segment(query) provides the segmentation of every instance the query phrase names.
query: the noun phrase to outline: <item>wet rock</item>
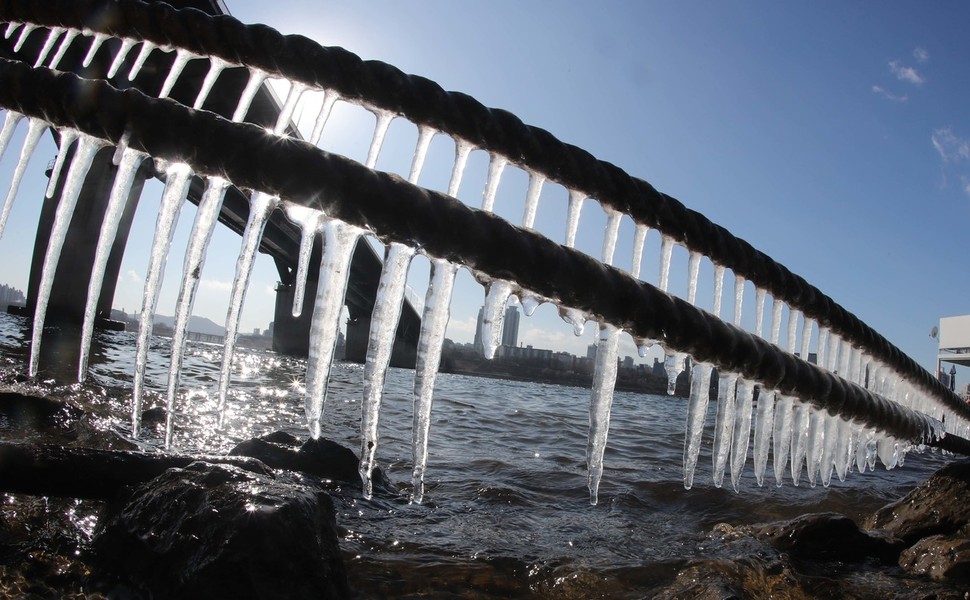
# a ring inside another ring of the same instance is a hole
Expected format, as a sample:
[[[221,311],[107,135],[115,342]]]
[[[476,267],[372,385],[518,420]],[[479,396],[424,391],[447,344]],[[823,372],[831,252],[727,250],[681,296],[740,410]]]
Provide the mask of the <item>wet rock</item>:
[[[358,468],[359,460],[354,452],[332,441],[324,439],[309,439],[301,443],[299,439],[285,432],[279,431],[240,443],[230,451],[229,455],[244,456],[256,458],[272,468],[300,472],[324,479],[342,482],[361,488],[361,483]],[[390,481],[379,468],[375,468],[373,475],[375,491],[390,493],[397,493]]]
[[[864,523],[866,530],[881,529],[909,544],[931,535],[951,535],[962,529],[967,529],[970,522],[970,504],[966,500],[970,495],[970,460],[949,465],[940,470],[902,499],[879,510]]]
[[[8,392],[0,392],[0,430],[7,429],[22,429],[26,428],[37,429],[59,426],[80,419],[83,413],[82,409],[71,403],[45,397]]]
[[[342,598],[349,594],[344,565],[339,551],[333,506],[329,497],[315,485],[293,474],[260,475],[232,466],[195,462],[184,468],[174,468],[136,489],[124,500],[108,504],[93,545],[97,566],[115,580],[115,593],[119,587],[155,598]]]
[[[970,539],[963,537],[950,537],[939,535],[934,535],[923,539],[903,552],[899,558],[899,565],[907,572],[918,575],[925,575],[935,580],[943,580],[958,581],[970,583]]]
[[[903,546],[901,542],[883,534],[863,532],[852,519],[837,513],[814,513],[800,516],[792,520],[752,527],[752,533],[778,550],[786,553],[793,558],[829,561],[861,562],[873,557],[889,564],[895,562]]]

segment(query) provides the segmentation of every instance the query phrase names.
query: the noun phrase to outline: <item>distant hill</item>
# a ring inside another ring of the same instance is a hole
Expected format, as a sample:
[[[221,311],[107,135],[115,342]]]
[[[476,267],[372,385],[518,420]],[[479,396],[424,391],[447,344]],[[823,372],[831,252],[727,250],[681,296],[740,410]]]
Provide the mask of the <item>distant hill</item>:
[[[189,331],[212,335],[225,336],[225,327],[218,324],[207,318],[196,316],[191,316],[188,327]],[[156,314],[154,317],[155,324],[162,324],[170,327],[174,327],[175,317]]]

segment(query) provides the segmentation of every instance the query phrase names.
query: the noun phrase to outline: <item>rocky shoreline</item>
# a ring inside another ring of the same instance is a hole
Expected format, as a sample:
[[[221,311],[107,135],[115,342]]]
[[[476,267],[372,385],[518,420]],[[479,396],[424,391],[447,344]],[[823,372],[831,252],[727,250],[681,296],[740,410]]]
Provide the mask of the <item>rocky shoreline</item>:
[[[326,440],[303,442],[280,432],[241,443],[226,457],[178,457],[178,464],[163,463],[169,458],[137,452],[123,439],[95,428],[79,407],[49,399],[7,392],[0,397],[0,485],[0,596],[14,598],[331,598],[387,596],[389,591],[369,589],[340,550],[341,531],[330,496],[343,488],[360,489],[354,452]],[[792,520],[756,525],[717,524],[693,557],[658,565],[643,583],[642,597],[672,598],[970,598],[970,461],[953,462],[898,501],[857,522],[837,513],[806,514]],[[526,595],[541,598],[587,597],[599,587],[594,577],[577,585],[545,583],[531,586]],[[478,598],[504,595],[484,577],[463,594],[460,582],[445,582],[432,597]],[[377,493],[393,499],[401,493],[385,476],[376,475]],[[110,455],[110,469],[91,468],[91,460],[104,463]],[[400,597],[428,596],[401,591]]]

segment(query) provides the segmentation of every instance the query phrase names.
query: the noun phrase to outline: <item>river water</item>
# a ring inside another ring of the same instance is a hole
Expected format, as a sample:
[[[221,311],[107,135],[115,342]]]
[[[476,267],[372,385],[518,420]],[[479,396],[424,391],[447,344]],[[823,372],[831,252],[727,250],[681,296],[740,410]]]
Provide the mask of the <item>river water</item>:
[[[721,521],[737,525],[791,518],[807,512],[837,511],[859,520],[874,509],[900,497],[949,460],[937,453],[910,454],[901,468],[852,475],[827,487],[756,486],[749,462],[738,493],[711,484],[711,439],[705,438],[693,490],[683,490],[681,465],[687,402],[680,398],[619,392],[615,396],[599,504],[591,507],[586,486],[585,456],[589,390],[573,387],[440,374],[434,400],[425,502],[411,505],[406,497],[363,499],[358,490],[334,489],[343,548],[353,586],[375,596],[418,595],[476,597],[599,595],[638,597],[653,584],[666,579],[689,558],[705,555],[712,543],[708,532]],[[217,429],[215,413],[221,346],[192,343],[185,359],[175,441],[176,452],[224,453],[239,441],[281,429],[305,438],[302,391],[305,362],[264,351],[237,350],[226,428]],[[77,401],[97,414],[101,426],[128,436],[131,377],[135,338],[134,333],[97,333],[90,376],[86,384],[60,384],[70,375],[50,367],[59,359],[46,356],[36,382],[9,384]],[[385,390],[377,462],[403,491],[409,488],[411,465],[411,370],[391,369]],[[358,452],[362,365],[340,364],[333,369],[326,406],[324,435]],[[28,322],[17,317],[0,314],[0,364],[5,382],[23,381]],[[170,339],[154,338],[149,358],[147,407],[163,404]],[[149,425],[138,442],[146,450],[160,450],[164,431]]]

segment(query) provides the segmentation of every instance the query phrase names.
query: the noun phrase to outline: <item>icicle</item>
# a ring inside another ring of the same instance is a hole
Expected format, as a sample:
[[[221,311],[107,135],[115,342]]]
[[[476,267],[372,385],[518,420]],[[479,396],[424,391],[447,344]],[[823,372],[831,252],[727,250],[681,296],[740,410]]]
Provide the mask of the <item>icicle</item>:
[[[716,317],[720,317],[722,306],[723,286],[723,282],[725,271],[725,267],[721,265],[715,265],[714,282],[713,313]]]
[[[640,358],[645,358],[652,347],[655,343],[654,341],[649,339],[643,338],[638,338],[634,341],[637,347],[638,354]]]
[[[232,122],[242,122],[246,117],[252,102],[261,85],[265,82],[269,74],[262,70],[249,68],[249,78],[246,86],[241,94],[232,118]]]
[[[701,255],[699,252],[691,251],[689,255],[688,268],[688,287],[687,300],[691,305],[695,304],[696,296],[697,284]]]
[[[467,161],[473,146],[461,138],[456,138],[456,155],[447,192],[447,195],[456,198],[458,193]]]
[[[630,273],[633,278],[639,278],[642,265],[642,256],[646,238],[649,231],[649,227],[643,224],[637,223],[635,229]]]
[[[668,291],[670,266],[672,255],[673,243],[673,239],[666,235],[662,235],[660,254],[660,263],[658,283],[658,288],[663,291]]]
[[[165,445],[166,450],[170,447],[173,434],[176,395],[178,387],[189,323],[196,294],[205,260],[206,251],[218,218],[229,182],[219,177],[208,178],[205,191],[200,201],[184,258],[183,276],[176,305],[175,321],[173,331],[167,390]]]
[[[805,318],[803,324],[802,337],[800,351],[800,356],[804,361],[808,362],[810,353],[811,334],[815,323],[813,319]]]
[[[791,450],[793,430],[793,405],[794,401],[792,397],[783,395],[777,398],[775,409],[774,424],[772,433],[773,469],[777,487],[782,486],[788,458]]]
[[[17,41],[14,46],[14,53],[20,52],[27,38],[31,32],[38,28],[33,24],[27,23],[21,30]]]
[[[144,41],[141,47],[134,63],[128,75],[128,81],[134,81],[137,77],[149,56],[158,46],[153,43],[148,41]]]
[[[432,275],[426,298],[417,350],[414,385],[414,410],[412,437],[413,460],[414,464],[412,476],[412,503],[422,503],[424,490],[424,475],[426,470],[428,439],[434,388],[440,360],[442,346],[450,314],[450,306],[454,282],[458,266],[441,259],[432,259]]]
[[[484,189],[483,196],[482,210],[486,212],[492,212],[495,198],[502,174],[508,161],[504,156],[496,153],[491,153],[485,190]]]
[[[681,372],[684,371],[686,355],[668,350],[666,356],[664,364],[664,369],[667,375],[668,381],[667,395],[675,395],[677,380]]]
[[[176,51],[176,55],[173,63],[159,93],[158,98],[162,99],[167,98],[188,61],[194,58],[200,57],[180,48]],[[134,80],[134,77],[129,78]]]
[[[774,392],[768,392],[762,388],[759,393],[757,414],[755,423],[753,456],[756,481],[759,487],[763,486],[768,457],[768,451],[771,444],[775,415],[774,417],[776,396]],[[750,427],[750,406],[747,412],[748,427]],[[738,422],[741,423],[742,416],[739,412],[743,409],[739,406]],[[747,438],[743,442],[746,453],[747,443]],[[749,437],[750,431],[745,432],[745,438]],[[734,474],[733,463],[732,464],[732,475]]]
[[[791,447],[791,474],[794,486],[798,486],[800,479],[802,466],[805,460],[808,447],[808,443],[810,420],[810,409],[807,405],[800,403],[794,406],[793,413]]]
[[[511,285],[508,281],[500,280],[493,280],[489,286],[483,310],[482,339],[484,357],[489,360],[493,358],[496,350],[501,343],[507,302],[512,291]]]
[[[293,317],[299,317],[302,313],[304,302],[304,296],[308,275],[309,261],[316,235],[321,226],[321,221],[324,215],[318,210],[288,202],[284,204],[285,215],[292,222],[300,226],[301,232],[301,238],[297,269],[293,285],[294,296],[291,313]]]
[[[49,64],[51,69],[57,69],[66,52],[75,38],[79,35],[79,31],[71,29],[67,29],[63,38]]]
[[[761,288],[756,288],[756,322],[755,335],[759,337],[763,337],[763,327],[764,311],[766,299],[766,291]]]
[[[856,465],[859,473],[865,473],[867,465],[871,471],[874,463],[871,459],[870,444],[873,442],[874,430],[870,429],[862,429],[859,433],[855,450]]]
[[[114,179],[101,225],[87,292],[81,339],[81,344],[78,365],[78,381],[83,382],[86,378],[88,359],[96,316],[96,312],[101,293],[104,275],[110,252],[116,237],[122,214],[127,203],[132,185],[138,169],[147,155],[128,148],[123,153]]]
[[[13,33],[23,24],[18,22],[9,22],[5,28],[4,39],[10,39]]]
[[[428,150],[431,142],[436,133],[436,130],[426,125],[421,125],[418,129],[418,139],[416,144],[415,153],[413,157],[408,178],[408,183],[417,184],[424,166]]]
[[[66,161],[68,153],[70,147],[78,137],[79,133],[74,129],[60,131],[60,139],[59,148],[46,190],[45,197],[49,199],[53,197],[58,182],[60,178],[60,174]]]
[[[101,33],[95,33],[90,46],[82,62],[82,66],[86,68],[89,67],[97,52],[101,47],[105,40],[109,39],[108,35]]]
[[[798,311],[789,307],[788,312],[788,328],[785,338],[785,347],[789,354],[794,353],[797,341],[798,329]],[[771,306],[772,310],[771,317],[771,343],[776,344],[781,340],[781,314],[782,302],[775,298],[774,304]]]
[[[571,248],[575,246],[575,240],[578,229],[581,210],[586,196],[581,191],[570,189],[568,196],[567,219],[567,225],[565,243],[566,246]]]
[[[851,422],[840,419],[838,421],[836,446],[834,460],[835,469],[840,481],[844,481],[854,459],[854,439],[856,435],[855,429]]]
[[[532,293],[521,291],[520,304],[526,317],[531,317],[542,302],[542,298]]]
[[[227,396],[231,375],[232,362],[242,309],[256,255],[267,221],[279,202],[279,198],[262,192],[255,192],[251,195],[249,216],[243,235],[242,243],[237,262],[226,321],[223,353],[218,390],[218,410],[220,427],[224,422]],[[323,274],[321,273],[321,286]]]
[[[713,447],[714,485],[719,488],[722,486],[723,478],[733,441],[733,432],[735,424],[735,416],[736,410],[735,395],[737,388],[738,378],[736,374],[727,373],[720,375],[718,385],[717,407]]]
[[[209,97],[209,93],[212,89],[223,70],[230,64],[217,56],[209,56],[209,70],[205,75],[205,79],[202,80],[202,85],[195,97],[195,102],[192,103],[192,108],[198,111]]]
[[[0,158],[1,160],[19,122],[24,118],[23,114],[13,111],[7,110],[2,128],[0,128]]]
[[[291,84],[286,98],[278,116],[273,131],[274,134],[278,136],[283,135],[289,125],[298,103],[307,86],[301,82],[293,81]]]
[[[359,472],[361,476],[365,498],[372,497],[373,487],[371,475],[374,466],[378,435],[379,417],[386,375],[392,354],[406,287],[408,268],[415,252],[414,248],[395,242],[388,245],[371,317],[363,380],[363,399],[361,407],[361,446]]]
[[[62,194],[55,213],[37,292],[37,299],[33,322],[29,364],[29,377],[36,377],[39,360],[41,341],[48,303],[55,274],[67,233],[84,180],[98,150],[107,144],[103,141],[87,136],[82,136],[68,172]]]
[[[529,183],[527,191],[523,219],[523,227],[529,229],[533,228],[542,187],[546,179],[545,175],[535,171],[529,171]]]
[[[606,264],[612,265],[618,233],[622,215],[619,211],[613,211],[611,210],[607,212],[608,216],[605,232],[602,251],[602,262]]]
[[[733,320],[734,325],[740,327],[742,319],[742,313],[744,290],[745,278],[736,274],[735,275],[735,300]]]
[[[311,326],[311,344],[307,365],[305,410],[311,436],[315,439],[320,438],[329,377],[333,360],[339,328],[340,315],[343,308],[353,252],[362,230],[339,220],[330,220],[324,226],[324,249],[321,261],[320,274]]]
[[[45,129],[49,124],[37,118],[30,118],[28,122],[28,129],[16,167],[6,196],[0,211],[0,237],[2,237],[8,218],[28,163]]]
[[[834,416],[823,413],[824,430],[821,457],[821,462],[819,468],[819,476],[824,487],[829,487],[835,460],[839,460],[844,465],[846,459],[836,459],[835,453],[839,434],[839,429],[840,419]]]
[[[753,405],[754,387],[753,383],[742,379],[738,382],[733,440],[730,462],[731,466],[732,484],[736,492],[739,491],[739,482],[747,456],[747,452],[751,435],[751,425]],[[773,398],[768,402],[759,397],[759,406],[763,404],[770,404],[773,410]],[[763,478],[764,467],[756,466],[756,472],[760,472]],[[759,480],[757,484],[761,485],[763,481]]]
[[[107,73],[107,79],[111,79],[114,78],[119,70],[130,51],[137,42],[135,40],[123,37],[121,45],[115,55]]]
[[[581,310],[565,307],[560,307],[558,312],[560,316],[565,322],[573,327],[573,333],[578,337],[584,333],[587,317]]]
[[[696,364],[693,370],[688,407],[685,442],[684,447],[684,489],[690,489],[693,483],[695,467],[698,459],[709,399],[711,371],[712,366],[704,364]]]
[[[318,144],[322,136],[323,131],[332,111],[333,106],[340,97],[335,91],[327,90],[324,94],[323,100],[310,137],[310,142],[314,145]]]
[[[186,164],[174,164],[167,169],[167,178],[159,209],[143,292],[142,305],[140,313],[133,382],[132,436],[137,438],[139,434],[144,381],[154,317],[169,250],[180,210],[184,202],[193,173]]]
[[[601,327],[599,343],[596,348],[591,396],[587,453],[588,487],[590,494],[590,505],[596,505],[598,501],[598,490],[603,470],[603,458],[609,430],[610,414],[617,371],[617,364],[619,329],[608,324]]]
[[[64,32],[64,28],[60,27],[54,27],[50,29],[43,45],[34,64],[34,68],[38,68],[42,66],[60,35]]]
[[[876,442],[876,454],[887,470],[891,470],[897,466],[897,461],[898,455],[896,449],[897,443],[895,439],[889,436],[880,438]]]
[[[806,456],[806,469],[809,482],[811,487],[815,487],[817,474],[821,466],[825,431],[825,425],[823,412],[818,409],[811,410],[808,438],[808,446]]]

